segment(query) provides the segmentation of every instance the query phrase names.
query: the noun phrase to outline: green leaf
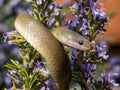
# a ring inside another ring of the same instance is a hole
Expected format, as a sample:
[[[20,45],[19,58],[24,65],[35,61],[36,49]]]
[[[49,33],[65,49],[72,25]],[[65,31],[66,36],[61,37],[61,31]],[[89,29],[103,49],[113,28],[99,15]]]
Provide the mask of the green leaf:
[[[15,83],[13,83],[13,90],[17,90],[16,85],[15,87]]]
[[[38,81],[39,73],[38,72],[34,72],[32,76],[30,78],[30,82],[29,83],[31,87],[33,86],[36,81]]]
[[[15,61],[11,59],[10,61],[14,64],[13,65],[17,66],[16,67],[16,69],[22,68],[21,67],[21,66],[15,62]]]
[[[7,64],[4,66],[12,70],[16,70],[16,66],[15,66],[11,64]]]

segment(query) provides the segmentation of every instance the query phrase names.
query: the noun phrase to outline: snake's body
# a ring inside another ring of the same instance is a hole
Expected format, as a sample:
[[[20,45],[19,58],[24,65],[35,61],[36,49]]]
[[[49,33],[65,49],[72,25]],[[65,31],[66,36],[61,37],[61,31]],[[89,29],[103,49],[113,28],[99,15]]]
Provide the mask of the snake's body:
[[[58,84],[58,90],[67,90],[69,89],[69,85],[71,78],[71,71],[70,62],[68,57],[61,43],[48,31],[45,27],[35,20],[34,19],[33,17],[28,14],[29,13],[23,12],[25,13],[20,14],[17,18],[15,22],[15,26],[17,30],[31,45],[32,46],[39,52],[44,59],[46,63],[52,77]],[[88,46],[90,46],[89,44]]]

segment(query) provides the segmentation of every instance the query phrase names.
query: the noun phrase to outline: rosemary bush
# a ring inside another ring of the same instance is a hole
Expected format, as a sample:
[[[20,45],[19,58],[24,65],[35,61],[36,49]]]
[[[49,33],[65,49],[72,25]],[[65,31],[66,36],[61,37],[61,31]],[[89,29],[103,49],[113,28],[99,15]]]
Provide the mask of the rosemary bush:
[[[83,36],[83,37],[87,39],[92,43],[93,47],[91,50],[87,51],[81,51],[65,46],[66,53],[67,53],[71,62],[72,74],[72,78],[70,86],[70,90],[82,90],[111,90],[111,86],[118,86],[118,84],[114,81],[113,77],[117,74],[111,73],[107,73],[105,72],[97,74],[96,69],[98,64],[103,64],[107,59],[108,61],[107,48],[105,43],[96,44],[95,38],[96,40],[97,35],[103,35],[105,31],[106,31],[104,27],[108,24],[108,18],[105,13],[101,3],[96,0],[75,0],[75,3],[72,5],[67,7],[67,10],[69,10],[71,14],[74,18],[70,19],[66,19],[64,18],[67,13],[65,15],[65,7],[59,7],[57,3],[53,0],[25,0],[33,7],[27,11],[38,21],[44,26],[50,30],[59,26],[63,27],[76,32]],[[9,44],[15,44],[20,50],[20,59],[22,60],[16,60],[10,59],[11,63],[8,63],[5,65],[8,69],[8,74],[7,74],[13,81],[13,86],[9,89],[7,90],[16,90],[20,89],[25,90],[54,90],[56,83],[53,83],[50,77],[50,73],[46,67],[46,63],[41,58],[39,53],[20,35],[15,31],[11,31],[13,32],[8,32],[4,34],[4,36],[6,40]]]

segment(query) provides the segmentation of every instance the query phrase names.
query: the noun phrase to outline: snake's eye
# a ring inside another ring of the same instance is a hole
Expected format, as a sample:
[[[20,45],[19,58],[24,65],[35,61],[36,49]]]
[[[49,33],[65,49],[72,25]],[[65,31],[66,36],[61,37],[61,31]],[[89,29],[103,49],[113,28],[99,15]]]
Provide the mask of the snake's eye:
[[[83,41],[81,39],[79,42],[80,45],[83,45]]]

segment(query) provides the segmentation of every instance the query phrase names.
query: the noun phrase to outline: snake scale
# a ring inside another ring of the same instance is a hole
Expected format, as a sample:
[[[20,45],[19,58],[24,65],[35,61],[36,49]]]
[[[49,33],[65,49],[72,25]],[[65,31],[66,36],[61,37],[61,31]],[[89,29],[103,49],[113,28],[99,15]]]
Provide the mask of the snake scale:
[[[20,34],[24,37],[26,41],[38,51],[44,59],[50,72],[52,78],[56,81],[58,85],[58,89],[56,90],[68,90],[71,78],[71,71],[70,62],[67,54],[64,49],[63,45],[61,43],[65,44],[72,47],[76,48],[80,50],[88,50],[92,47],[91,46],[90,42],[78,34],[72,31],[64,29],[64,28],[59,27],[54,30],[52,30],[52,33],[49,31],[42,25],[37,21],[29,14],[26,12],[24,12],[17,16],[17,17],[15,21],[15,27]],[[63,38],[60,38],[61,37]]]

